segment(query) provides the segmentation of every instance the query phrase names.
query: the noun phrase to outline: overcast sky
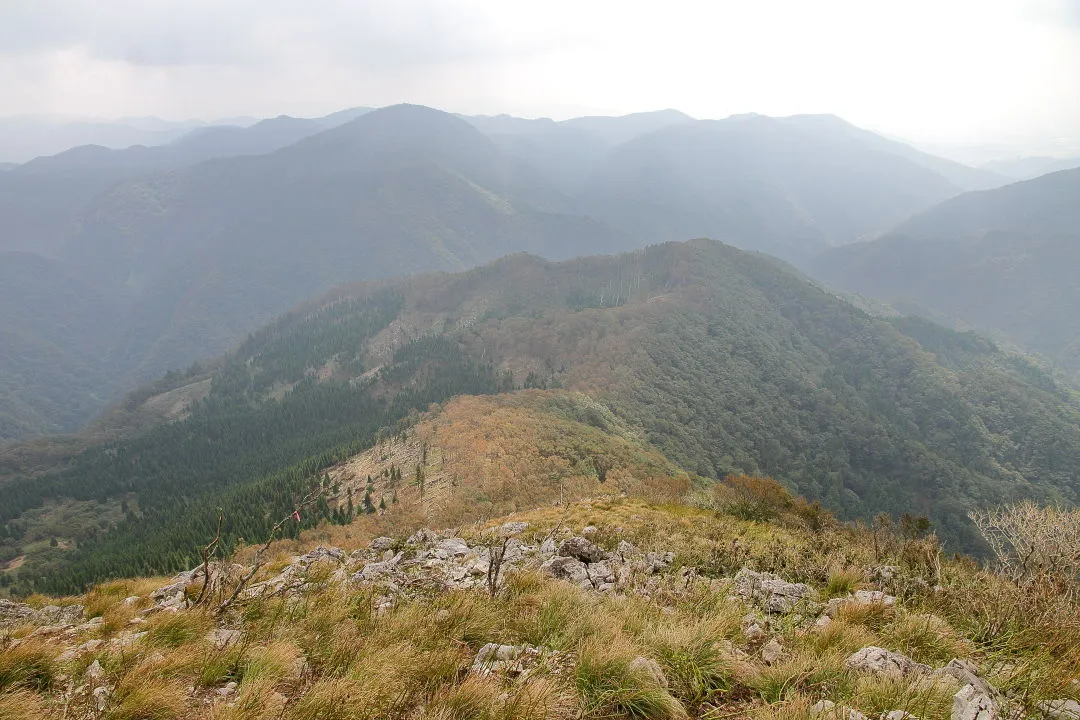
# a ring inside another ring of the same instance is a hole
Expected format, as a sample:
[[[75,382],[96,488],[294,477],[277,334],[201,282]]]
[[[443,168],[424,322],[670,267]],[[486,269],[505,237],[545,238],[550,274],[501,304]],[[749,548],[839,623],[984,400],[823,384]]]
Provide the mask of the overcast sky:
[[[919,141],[989,141],[1080,136],[1080,0],[669,0],[646,2],[631,0],[385,0],[0,0],[0,115],[53,114],[106,117],[153,115],[169,118],[322,114],[349,106],[418,102],[457,112],[562,117],[591,113],[611,114],[674,107],[698,117],[720,117],[750,111],[773,115],[831,112],[864,126]]]

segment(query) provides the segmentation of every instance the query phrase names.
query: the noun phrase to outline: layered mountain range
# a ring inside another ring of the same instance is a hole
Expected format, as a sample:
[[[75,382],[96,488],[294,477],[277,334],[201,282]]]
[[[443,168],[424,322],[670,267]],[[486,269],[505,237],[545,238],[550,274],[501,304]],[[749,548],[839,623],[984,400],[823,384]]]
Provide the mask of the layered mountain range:
[[[696,120],[675,111],[558,122],[501,116],[464,118],[417,106],[396,106],[370,112],[364,107],[313,120],[279,117],[246,127],[201,128],[167,144],[114,150],[89,146],[34,160],[0,172],[0,295],[5,300],[0,329],[10,350],[0,362],[0,437],[17,438],[78,428],[126,388],[228,349],[248,333],[297,303],[342,282],[434,270],[459,270],[521,250],[552,259],[632,248],[659,241],[708,236],[803,264],[830,247],[881,234],[910,215],[967,190],[1005,183],[1001,177],[934,157],[827,116],[740,116],[721,121]],[[62,286],[48,301],[39,295]]]

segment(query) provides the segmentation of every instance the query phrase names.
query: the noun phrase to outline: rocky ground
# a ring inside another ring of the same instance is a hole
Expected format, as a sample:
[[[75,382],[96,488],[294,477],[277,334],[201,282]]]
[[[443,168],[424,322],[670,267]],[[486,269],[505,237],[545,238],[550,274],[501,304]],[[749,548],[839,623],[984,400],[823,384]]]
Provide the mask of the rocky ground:
[[[20,631],[5,638],[3,652],[10,654],[48,642],[60,649],[55,659],[63,669],[53,680],[53,706],[63,708],[61,717],[96,718],[115,717],[114,686],[106,669],[115,658],[138,650],[147,640],[150,627],[161,627],[159,617],[172,614],[180,617],[232,602],[237,606],[273,598],[296,603],[313,594],[363,589],[370,594],[376,615],[392,614],[397,606],[449,591],[497,594],[514,574],[531,571],[594,595],[625,595],[647,600],[677,591],[718,595],[743,610],[740,638],[720,642],[734,661],[775,667],[788,659],[790,638],[826,632],[839,614],[893,608],[899,601],[882,589],[863,589],[822,602],[809,584],[788,581],[777,575],[744,568],[729,577],[704,577],[693,566],[676,566],[674,551],[645,551],[622,539],[609,551],[596,542],[597,527],[585,525],[576,532],[558,527],[541,535],[530,531],[529,523],[516,521],[493,527],[471,540],[424,529],[405,539],[377,537],[368,548],[351,552],[323,545],[293,558],[264,580],[242,584],[250,569],[241,565],[199,567],[182,573],[146,594],[124,597],[119,604],[132,610],[125,626],[103,634],[105,618],[78,604],[37,606],[0,600],[0,624]],[[951,720],[1035,717],[1080,720],[1080,702],[1067,698],[1040,702],[1035,716],[989,682],[988,669],[962,657],[936,668],[888,648],[869,645],[847,655],[843,664],[851,673],[952,688]],[[482,643],[463,673],[513,682],[542,667],[545,673],[571,671],[575,653],[532,644]],[[188,686],[188,702],[209,715],[237,705],[238,683],[234,679],[214,687]],[[221,611],[202,639],[218,652],[244,643],[244,616]],[[806,710],[808,715],[865,720],[863,712],[822,698]],[[631,664],[632,670],[654,678],[658,686],[667,686],[665,670],[655,659],[639,656]],[[887,588],[899,568],[879,565],[868,572],[879,588]],[[917,716],[901,708],[881,712],[884,720],[911,720]],[[297,683],[304,677],[306,661],[300,656],[291,672]],[[165,648],[154,651],[164,663]]]

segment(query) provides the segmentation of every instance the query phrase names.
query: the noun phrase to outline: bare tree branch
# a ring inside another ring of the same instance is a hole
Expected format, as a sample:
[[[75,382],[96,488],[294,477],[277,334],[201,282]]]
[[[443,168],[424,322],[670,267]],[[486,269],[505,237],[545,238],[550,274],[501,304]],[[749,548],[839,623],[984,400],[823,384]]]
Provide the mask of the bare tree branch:
[[[292,511],[273,526],[265,543],[257,549],[253,558],[253,564],[249,572],[240,580],[227,599],[218,607],[220,613],[230,607],[250,581],[262,567],[266,553],[284,525],[291,520],[302,510],[315,503],[323,491],[319,485],[310,491]]]

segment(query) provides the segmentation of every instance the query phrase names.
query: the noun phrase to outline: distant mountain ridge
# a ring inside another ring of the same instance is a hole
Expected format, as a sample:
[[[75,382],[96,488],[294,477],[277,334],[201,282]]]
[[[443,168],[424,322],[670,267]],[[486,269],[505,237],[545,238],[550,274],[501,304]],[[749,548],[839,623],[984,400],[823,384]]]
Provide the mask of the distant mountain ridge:
[[[995,190],[961,195],[912,218],[878,241],[830,250],[815,261],[814,272],[825,281],[847,290],[891,301],[911,310],[920,308],[941,318],[951,318],[984,331],[1001,333],[1031,351],[1041,353],[1080,380],[1080,290],[1074,270],[1080,266],[1080,169],[1057,172]]]
[[[434,270],[460,270],[517,250],[557,258],[631,248],[659,240],[712,236],[801,263],[820,249],[869,235],[960,190],[941,175],[900,153],[893,144],[833,118],[738,118],[703,122],[674,111],[564,121],[457,117],[421,106],[397,106],[376,111],[361,106],[313,120],[279,117],[244,127],[201,127],[166,145],[118,150],[83,146],[0,173],[0,251],[33,251],[51,257],[59,283],[73,266],[110,287],[109,328],[95,324],[111,344],[104,355],[67,341],[58,354],[79,359],[74,366],[38,363],[26,387],[98,388],[71,403],[73,408],[97,408],[124,387],[228,348],[253,328],[296,303],[343,281]],[[13,423],[18,437],[40,430],[72,429],[75,416],[21,406],[6,415],[37,418]],[[17,292],[8,312],[63,324],[63,308],[50,321]],[[32,330],[13,345],[41,343]],[[11,366],[0,361],[0,384]]]

